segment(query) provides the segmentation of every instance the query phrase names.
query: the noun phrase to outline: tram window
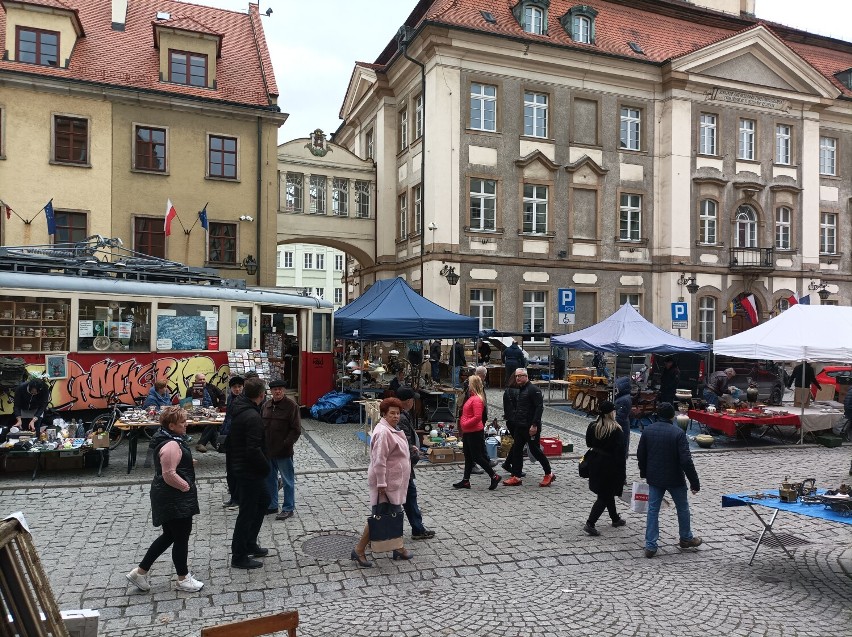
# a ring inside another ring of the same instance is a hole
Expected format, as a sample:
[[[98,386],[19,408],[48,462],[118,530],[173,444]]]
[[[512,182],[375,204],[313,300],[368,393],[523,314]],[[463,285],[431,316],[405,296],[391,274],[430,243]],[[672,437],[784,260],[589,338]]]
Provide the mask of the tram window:
[[[78,334],[78,351],[149,351],[151,346],[151,304],[132,302],[121,300],[83,300],[79,301]]]
[[[314,352],[330,352],[332,339],[331,328],[331,315],[315,313],[313,317],[312,344]]]
[[[252,343],[252,313],[250,308],[235,308],[232,312],[232,322],[233,320],[232,330],[235,336],[234,343],[235,349],[251,349]]]
[[[157,349],[164,350],[199,350],[218,349],[219,343],[219,307],[213,306],[172,303],[159,303],[157,311]]]

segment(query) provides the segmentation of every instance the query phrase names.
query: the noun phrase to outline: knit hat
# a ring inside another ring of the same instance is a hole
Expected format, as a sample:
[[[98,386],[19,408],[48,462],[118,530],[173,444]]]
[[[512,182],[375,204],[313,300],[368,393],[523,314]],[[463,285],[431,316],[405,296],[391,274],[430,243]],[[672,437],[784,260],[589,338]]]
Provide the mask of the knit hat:
[[[615,404],[610,401],[604,401],[599,404],[598,413],[602,416],[612,412],[615,410]]]
[[[229,388],[231,388],[235,386],[236,385],[244,385],[245,381],[245,379],[241,376],[233,376],[229,381]]]
[[[662,420],[666,420],[671,421],[674,417],[676,412],[672,404],[667,402],[664,402],[657,405],[657,413],[658,417]]]

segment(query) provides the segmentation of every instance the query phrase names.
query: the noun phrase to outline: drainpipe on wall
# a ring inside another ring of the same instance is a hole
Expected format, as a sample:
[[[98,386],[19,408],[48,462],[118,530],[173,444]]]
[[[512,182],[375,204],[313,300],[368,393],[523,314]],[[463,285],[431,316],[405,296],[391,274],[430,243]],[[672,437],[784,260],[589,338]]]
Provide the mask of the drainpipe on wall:
[[[259,115],[257,118],[257,174],[256,197],[256,247],[258,267],[256,275],[256,285],[260,286],[261,276],[262,260],[261,249],[262,205],[261,201],[263,181],[262,170],[262,160],[263,156],[262,143],[262,120]],[[276,229],[276,238],[277,236],[277,227]]]

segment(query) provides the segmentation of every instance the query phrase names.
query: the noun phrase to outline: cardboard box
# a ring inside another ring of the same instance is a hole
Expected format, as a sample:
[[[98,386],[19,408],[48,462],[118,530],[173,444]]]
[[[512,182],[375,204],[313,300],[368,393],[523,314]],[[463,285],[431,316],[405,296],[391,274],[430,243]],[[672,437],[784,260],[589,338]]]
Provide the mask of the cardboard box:
[[[109,435],[105,433],[94,435],[92,439],[93,448],[97,449],[100,448],[109,448]]]
[[[814,399],[817,401],[834,400],[835,389],[835,385],[830,384],[826,383],[818,390]]]
[[[464,462],[465,458],[464,457],[464,452],[462,448],[455,448],[454,451],[454,460],[457,462]]]
[[[428,450],[427,456],[430,462],[435,463],[450,463],[455,461],[454,449],[445,447],[433,447]]]
[[[545,456],[561,456],[562,452],[562,444],[561,440],[554,438],[548,438],[542,437],[540,440],[540,444]]]

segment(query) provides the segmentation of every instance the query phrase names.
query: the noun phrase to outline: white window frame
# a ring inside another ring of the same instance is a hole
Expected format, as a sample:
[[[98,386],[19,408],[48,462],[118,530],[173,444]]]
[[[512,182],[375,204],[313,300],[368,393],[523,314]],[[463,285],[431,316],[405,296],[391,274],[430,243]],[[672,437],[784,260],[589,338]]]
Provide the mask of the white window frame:
[[[325,268],[324,260],[325,254],[317,252],[315,260],[316,268],[314,269],[320,270],[324,270]]]
[[[735,220],[735,248],[757,248],[757,229],[758,221],[757,214],[754,209],[747,205],[743,205],[738,208]]]
[[[539,290],[523,290],[523,331],[526,333],[546,333],[547,296],[548,297],[547,291]],[[544,338],[539,338],[533,337],[525,341],[529,344],[540,343],[544,343]]]
[[[334,216],[347,217],[349,214],[349,179],[332,177],[332,213]]]
[[[322,299],[324,298],[324,288],[320,287],[315,287],[314,290],[314,295],[319,298]]]
[[[304,211],[304,173],[285,172],[285,211],[300,213]]]
[[[470,129],[494,132],[496,127],[497,86],[479,83],[472,83],[470,91]],[[478,119],[474,119],[477,112],[479,114]]]
[[[292,269],[293,267],[294,256],[294,252],[290,251],[283,251],[283,268],[288,269]]]
[[[705,199],[700,202],[699,233],[699,242],[703,245],[715,245],[717,242],[718,216],[718,205],[716,201],[711,199]]]
[[[619,241],[637,242],[641,240],[642,216],[642,195],[630,193],[622,193],[620,197],[619,222]]]
[[[311,174],[309,178],[309,183],[308,187],[309,193],[309,203],[308,214],[325,215],[327,210],[327,179],[325,175],[315,175]]]
[[[572,39],[575,41],[580,43],[591,44],[592,22],[588,16],[582,15],[575,15],[573,19],[572,28]]]
[[[422,217],[423,213],[422,206],[422,185],[417,185],[412,188],[413,217],[414,225],[414,232],[416,236],[422,233]]]
[[[479,320],[479,330],[494,329],[495,321],[495,305],[496,291],[492,288],[471,288],[469,291],[469,299],[470,305],[469,309],[470,315]]]
[[[630,304],[635,310],[641,314],[641,305],[642,299],[640,293],[632,292],[621,292],[619,295],[619,307],[623,306],[626,303]]]
[[[344,267],[344,254],[334,254],[334,267],[335,271],[343,271]]]
[[[523,28],[526,33],[541,35],[543,35],[545,31],[545,26],[544,22],[545,18],[545,13],[541,8],[533,6],[526,6],[524,9],[524,21]]]
[[[408,109],[406,108],[399,111],[399,125],[398,129],[399,139],[399,150],[403,151],[407,149],[409,144],[408,135]]]
[[[314,256],[312,252],[305,252],[303,256],[303,261],[304,265],[303,269],[308,270],[313,269],[313,256]]]
[[[820,212],[820,254],[825,255],[832,255],[837,254],[837,219],[838,215],[835,213]]]
[[[779,250],[791,250],[792,208],[785,206],[779,206],[776,210],[775,247]]]
[[[341,305],[343,302],[343,289],[339,287],[334,287],[334,305]]]
[[[620,108],[620,149],[624,150],[639,151],[641,148],[641,128],[642,110],[636,107],[624,106]]]
[[[365,134],[365,152],[366,158],[373,159],[374,157],[374,130],[370,128]]]
[[[837,140],[835,138],[820,136],[819,159],[819,170],[821,175],[832,176],[836,176],[836,158]]]
[[[356,214],[357,218],[366,219],[371,218],[371,182],[366,180],[355,180],[354,186],[355,196]]]
[[[496,180],[476,178],[470,178],[470,228],[474,230],[491,232],[496,231]],[[490,190],[488,184],[492,185]]]
[[[523,234],[546,234],[548,223],[548,200],[549,188],[545,185],[524,183],[523,188]]]
[[[716,331],[716,298],[706,296],[699,299],[698,326],[699,324],[698,337],[699,342],[710,344],[714,343]]]
[[[792,126],[785,124],[776,124],[776,140],[775,163],[781,165],[790,165],[792,161]]]
[[[408,198],[407,193],[403,193],[398,196],[398,206],[397,210],[398,214],[398,237],[402,240],[407,239],[408,235]]]
[[[414,139],[417,140],[423,135],[424,111],[423,94],[421,93],[415,97],[414,104]]]
[[[755,161],[755,155],[756,120],[741,118],[739,122],[738,149],[738,159],[750,161]]]
[[[548,134],[548,95],[544,93],[539,93],[527,90],[524,94],[524,135],[532,137],[547,138]]]
[[[699,125],[699,154],[715,156],[717,153],[717,148],[718,118],[716,114],[708,113],[701,113]]]

